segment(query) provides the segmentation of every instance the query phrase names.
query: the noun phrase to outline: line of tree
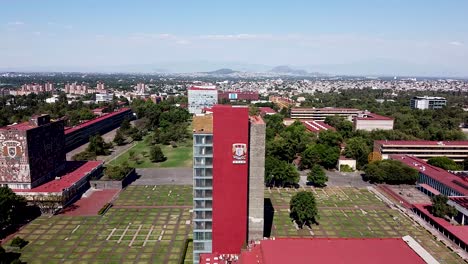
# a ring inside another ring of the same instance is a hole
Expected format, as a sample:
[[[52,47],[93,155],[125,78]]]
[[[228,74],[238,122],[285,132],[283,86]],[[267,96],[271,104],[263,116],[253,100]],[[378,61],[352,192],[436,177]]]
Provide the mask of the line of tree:
[[[375,161],[368,164],[364,169],[365,174],[363,178],[368,181],[372,183],[402,184],[415,184],[418,179],[419,175],[417,170],[406,165],[399,161],[395,160],[383,160],[379,161]]]

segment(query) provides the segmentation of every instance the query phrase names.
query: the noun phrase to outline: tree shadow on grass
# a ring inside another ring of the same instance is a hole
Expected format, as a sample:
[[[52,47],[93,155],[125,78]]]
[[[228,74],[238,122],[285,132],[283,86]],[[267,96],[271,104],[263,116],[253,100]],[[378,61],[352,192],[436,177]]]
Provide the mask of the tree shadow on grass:
[[[270,237],[271,235],[272,226],[274,217],[274,208],[270,198],[265,198],[264,201],[264,230],[263,237]]]

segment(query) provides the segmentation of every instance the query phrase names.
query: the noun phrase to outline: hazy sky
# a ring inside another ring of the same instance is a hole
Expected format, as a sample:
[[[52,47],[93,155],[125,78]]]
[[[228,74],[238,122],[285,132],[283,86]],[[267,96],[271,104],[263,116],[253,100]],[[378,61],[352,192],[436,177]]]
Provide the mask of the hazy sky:
[[[348,64],[365,65],[386,64],[417,72],[436,72],[439,68],[443,72],[468,76],[468,1],[464,0],[388,0],[382,1],[378,0],[264,1],[222,1],[184,0],[152,1],[86,0],[72,1],[22,0],[12,1],[2,0],[0,4],[0,68],[37,67],[88,67],[97,68],[112,65],[150,64],[159,65],[170,62],[206,61],[277,65],[333,65]]]

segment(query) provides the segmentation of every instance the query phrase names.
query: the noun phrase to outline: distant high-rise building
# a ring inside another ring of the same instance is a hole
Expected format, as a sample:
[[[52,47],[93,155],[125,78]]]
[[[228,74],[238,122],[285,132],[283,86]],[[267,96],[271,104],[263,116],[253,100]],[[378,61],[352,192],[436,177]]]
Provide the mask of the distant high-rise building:
[[[194,116],[193,123],[194,133],[193,137],[194,207],[193,225],[194,253],[194,262],[198,263],[200,253],[222,252],[228,254],[239,254],[243,244],[250,240],[257,240],[263,237],[264,172],[265,152],[265,124],[260,117],[249,117],[248,108],[216,105],[213,109],[213,114]]]
[[[218,100],[218,92],[215,86],[193,86],[188,89],[188,109],[190,113],[195,114],[200,114],[204,108],[209,108],[217,104]]]
[[[440,109],[447,105],[447,101],[445,98],[441,97],[433,97],[426,96],[422,97],[413,97],[410,101],[410,107],[413,109]]]

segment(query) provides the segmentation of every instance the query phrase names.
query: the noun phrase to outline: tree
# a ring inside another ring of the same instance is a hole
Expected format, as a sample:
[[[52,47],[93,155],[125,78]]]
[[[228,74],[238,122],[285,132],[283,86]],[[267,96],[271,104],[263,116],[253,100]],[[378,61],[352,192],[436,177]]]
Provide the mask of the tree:
[[[260,114],[260,110],[257,106],[253,105],[252,105],[250,106],[249,107],[249,115],[252,116],[256,116]]]
[[[85,150],[86,151],[83,151],[74,155],[72,158],[73,161],[83,161],[96,160],[96,154]]]
[[[14,247],[22,248],[28,244],[28,241],[27,241],[22,238],[18,236],[19,237],[15,237],[11,242],[10,244],[13,248]]]
[[[444,195],[437,195],[432,198],[432,203],[431,212],[434,216],[439,217],[443,217],[447,216],[451,217],[455,216],[458,212],[455,208],[447,204],[448,200],[448,197]]]
[[[141,141],[143,137],[143,133],[138,129],[136,127],[132,127],[128,132],[129,136],[135,141]]]
[[[117,129],[116,132],[115,136],[113,140],[113,142],[117,144],[119,146],[121,146],[125,144],[125,137],[122,132],[121,129]]]
[[[300,191],[291,198],[290,205],[290,216],[298,225],[301,229],[305,225],[309,225],[309,227],[311,223],[317,223],[318,217],[318,211],[316,203],[315,198],[312,192],[306,191]]]
[[[339,145],[342,141],[343,139],[340,133],[336,132],[332,130],[324,130],[319,133],[319,138],[317,143],[326,145],[331,147],[335,147]]]
[[[299,181],[300,177],[299,173],[293,165],[285,161],[272,157],[267,157],[265,160],[265,184],[268,186],[287,186],[296,185]]]
[[[97,134],[95,135],[90,137],[89,142],[87,149],[88,152],[93,153],[96,155],[109,155],[110,151],[108,150],[111,148],[111,144],[106,143],[102,137],[101,135]]]
[[[441,168],[445,170],[455,170],[453,171],[459,170],[461,169],[459,165],[454,161],[451,159],[447,157],[433,157],[429,159],[428,159],[427,163],[434,166]]]
[[[417,170],[410,167],[397,160],[382,160],[380,161],[375,161],[367,165],[364,170],[365,174],[364,179],[369,181],[372,183],[403,184],[413,184],[418,180],[419,174]]]
[[[316,164],[312,166],[311,170],[308,174],[307,177],[307,181],[315,186],[319,187],[323,187],[326,186],[326,182],[328,181],[328,178],[324,170],[320,165]]]
[[[122,164],[114,166],[107,166],[104,171],[104,173],[105,177],[106,177],[113,180],[121,180],[127,176],[130,172],[132,169],[128,164],[127,162],[122,163]]]
[[[305,151],[302,154],[301,166],[305,168],[311,168],[315,164],[319,164],[328,169],[334,168],[339,158],[340,151],[338,147],[332,147],[322,144],[316,144],[312,145],[309,145]]]
[[[24,198],[15,194],[9,187],[0,187],[0,230],[8,227],[13,224],[21,222],[22,215],[26,207],[26,202]]]
[[[166,160],[167,159],[164,155],[160,147],[161,146],[156,145],[154,146],[152,146],[150,150],[150,158],[152,162],[162,162]]]
[[[126,133],[130,130],[131,126],[130,124],[130,120],[127,118],[125,118],[122,122],[120,126],[120,128],[121,132],[125,134]]]
[[[367,145],[367,141],[364,138],[360,137],[354,137],[349,139],[346,143],[346,145],[344,153],[346,157],[355,159],[356,160],[359,167],[359,168],[362,167],[367,164],[368,160],[368,156],[371,151],[371,148]]]

